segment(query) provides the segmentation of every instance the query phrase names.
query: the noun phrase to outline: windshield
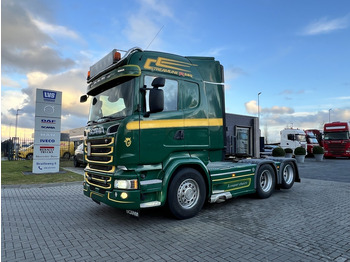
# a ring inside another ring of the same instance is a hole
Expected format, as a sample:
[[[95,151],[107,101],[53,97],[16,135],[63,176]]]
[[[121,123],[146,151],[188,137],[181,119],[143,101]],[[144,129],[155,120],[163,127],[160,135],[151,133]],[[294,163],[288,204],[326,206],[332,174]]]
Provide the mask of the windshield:
[[[316,138],[314,138],[310,137],[309,140],[310,143],[313,144],[317,144],[318,142]]]
[[[295,136],[295,140],[298,141],[302,142],[306,142],[306,136],[301,134],[296,134]]]
[[[345,131],[343,132],[334,132],[324,133],[324,139],[327,140],[344,140],[349,139],[349,132]]]
[[[94,122],[98,122],[107,121],[113,119],[118,119],[123,118],[132,114],[133,90],[134,83],[134,79],[128,81],[108,89],[93,97],[90,107],[89,119],[89,123]]]

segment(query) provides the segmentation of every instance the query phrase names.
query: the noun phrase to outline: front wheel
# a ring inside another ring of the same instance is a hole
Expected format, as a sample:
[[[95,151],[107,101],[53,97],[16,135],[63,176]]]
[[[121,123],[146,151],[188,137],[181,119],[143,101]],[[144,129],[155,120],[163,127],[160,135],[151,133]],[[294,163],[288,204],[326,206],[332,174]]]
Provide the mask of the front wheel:
[[[31,153],[29,153],[26,157],[27,160],[33,160],[33,154]]]
[[[173,179],[170,184],[168,194],[168,205],[171,212],[176,218],[181,219],[185,219],[193,217],[201,210],[205,201],[206,195],[206,191],[205,184],[204,180],[202,176],[197,170],[190,168],[182,168],[175,174]]]
[[[267,198],[271,196],[274,190],[276,181],[276,178],[274,169],[269,165],[262,165],[259,169],[257,175],[257,179],[256,192],[258,197],[264,199],[262,198]]]
[[[77,159],[75,155],[73,161],[74,163],[74,167],[79,167],[80,165],[80,164]]]
[[[69,160],[71,155],[70,154],[69,152],[66,152],[64,153],[62,158],[65,159]]]

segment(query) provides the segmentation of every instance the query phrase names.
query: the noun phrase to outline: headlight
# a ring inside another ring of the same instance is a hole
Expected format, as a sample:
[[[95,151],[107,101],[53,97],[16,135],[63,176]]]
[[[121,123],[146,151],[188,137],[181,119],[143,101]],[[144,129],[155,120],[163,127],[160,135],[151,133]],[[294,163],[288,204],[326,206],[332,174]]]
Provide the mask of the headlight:
[[[130,180],[115,180],[114,183],[114,187],[118,189],[138,189],[138,186],[137,179],[134,179]]]

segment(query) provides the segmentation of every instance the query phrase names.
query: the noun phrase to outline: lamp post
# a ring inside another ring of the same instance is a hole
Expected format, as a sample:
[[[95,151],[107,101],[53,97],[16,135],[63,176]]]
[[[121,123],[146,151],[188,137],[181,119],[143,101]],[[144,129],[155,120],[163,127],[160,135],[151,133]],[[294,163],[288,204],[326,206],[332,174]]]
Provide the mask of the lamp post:
[[[10,122],[9,133],[9,139],[11,139],[11,129],[13,124],[11,123]]]
[[[17,109],[16,116],[15,132],[15,138],[17,138],[17,131],[18,117],[19,113],[18,115],[18,111],[22,110],[21,109]]]
[[[331,107],[329,110],[329,124],[331,122],[330,113],[332,109]]]
[[[258,114],[259,128],[260,130],[260,102],[259,98],[261,94],[261,92],[259,92],[258,95]]]
[[[17,133],[18,117],[18,111],[22,110],[21,109],[17,109],[16,115],[16,119],[15,134],[15,158],[17,161],[18,157],[19,141],[19,139],[17,137]]]

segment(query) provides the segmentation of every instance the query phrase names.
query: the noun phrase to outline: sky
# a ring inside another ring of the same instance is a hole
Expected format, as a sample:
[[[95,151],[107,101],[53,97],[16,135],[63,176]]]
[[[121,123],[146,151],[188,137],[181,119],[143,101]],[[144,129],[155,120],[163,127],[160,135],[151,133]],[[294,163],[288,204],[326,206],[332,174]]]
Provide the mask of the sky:
[[[350,1],[346,0],[284,0],[223,0],[219,1],[199,0],[56,0],[1,0],[1,140],[15,136],[16,113],[18,118],[18,137],[31,138],[34,128],[35,92],[36,88],[57,90],[63,92],[61,131],[86,126],[89,104],[80,104],[79,99],[86,91],[86,76],[90,66],[114,49],[128,50],[136,46],[143,49],[160,51],[187,56],[214,56],[225,68],[226,112],[244,115],[257,116],[260,111],[260,126],[262,134],[270,143],[280,141],[279,131],[287,127],[306,129],[322,129],[324,123],[331,121],[350,121]]]

